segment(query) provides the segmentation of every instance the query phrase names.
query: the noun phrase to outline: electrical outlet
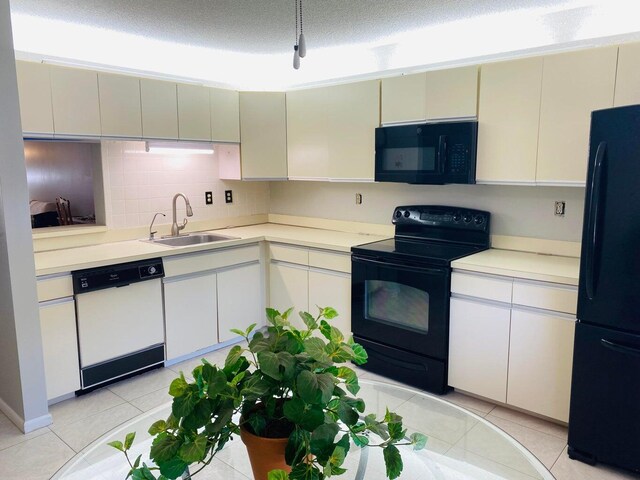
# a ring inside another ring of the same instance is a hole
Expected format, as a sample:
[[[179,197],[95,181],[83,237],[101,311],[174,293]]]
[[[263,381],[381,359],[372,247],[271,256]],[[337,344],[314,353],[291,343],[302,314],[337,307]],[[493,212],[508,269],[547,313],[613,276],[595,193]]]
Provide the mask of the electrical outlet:
[[[356,205],[361,205],[363,199],[362,194],[358,193],[356,193],[355,196]]]
[[[557,216],[564,216],[565,214],[565,201],[555,201],[554,214]]]
[[[212,205],[213,203],[213,195],[211,191],[206,191],[205,194],[205,204],[208,205]]]
[[[232,190],[225,190],[225,203],[233,203],[233,201]]]

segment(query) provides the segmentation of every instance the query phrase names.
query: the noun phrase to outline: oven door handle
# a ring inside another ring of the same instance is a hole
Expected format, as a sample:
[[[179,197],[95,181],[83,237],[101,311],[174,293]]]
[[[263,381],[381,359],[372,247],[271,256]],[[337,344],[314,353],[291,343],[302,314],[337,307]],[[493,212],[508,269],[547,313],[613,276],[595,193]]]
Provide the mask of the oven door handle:
[[[397,260],[390,262],[380,259],[361,257],[353,255],[351,260],[354,262],[378,265],[392,268],[394,267],[398,267],[403,269],[421,273],[440,274],[446,274],[448,270],[439,268],[433,268],[421,266],[417,267],[414,265]]]

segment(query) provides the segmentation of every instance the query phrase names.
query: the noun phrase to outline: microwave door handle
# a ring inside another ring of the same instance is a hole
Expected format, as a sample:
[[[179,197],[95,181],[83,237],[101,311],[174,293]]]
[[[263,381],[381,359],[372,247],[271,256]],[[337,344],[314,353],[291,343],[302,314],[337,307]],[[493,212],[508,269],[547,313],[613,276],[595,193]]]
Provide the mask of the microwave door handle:
[[[439,173],[443,175],[446,170],[447,152],[447,135],[440,135],[438,145],[438,155]]]

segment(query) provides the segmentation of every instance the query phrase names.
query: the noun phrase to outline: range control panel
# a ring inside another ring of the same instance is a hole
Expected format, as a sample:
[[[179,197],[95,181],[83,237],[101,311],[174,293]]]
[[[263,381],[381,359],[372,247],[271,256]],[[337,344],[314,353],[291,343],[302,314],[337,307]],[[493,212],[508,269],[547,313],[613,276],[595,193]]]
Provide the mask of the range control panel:
[[[400,206],[395,208],[393,215],[392,223],[396,225],[396,229],[426,229],[437,227],[445,229],[461,229],[475,231],[489,232],[490,216],[489,212],[466,208],[443,206]]]
[[[114,287],[120,287],[139,282],[164,277],[164,272],[163,263],[161,258],[154,258],[152,259],[125,263],[81,270],[72,272],[74,294],[84,293]]]

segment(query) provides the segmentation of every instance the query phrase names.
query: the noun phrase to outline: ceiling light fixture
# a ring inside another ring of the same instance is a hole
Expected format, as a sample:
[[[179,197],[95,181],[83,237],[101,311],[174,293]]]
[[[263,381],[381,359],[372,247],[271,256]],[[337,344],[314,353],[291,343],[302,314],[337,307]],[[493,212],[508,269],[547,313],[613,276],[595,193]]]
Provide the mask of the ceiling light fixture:
[[[303,30],[302,0],[295,0],[295,18],[296,26],[294,51],[293,66],[295,70],[299,69],[300,65],[300,58],[304,58],[306,55],[306,42]],[[299,33],[298,35],[298,16],[299,18],[299,26],[300,24]]]
[[[149,153],[162,154],[213,154],[214,150],[212,145],[205,143],[168,142],[152,142],[150,141],[145,143],[145,151]]]

